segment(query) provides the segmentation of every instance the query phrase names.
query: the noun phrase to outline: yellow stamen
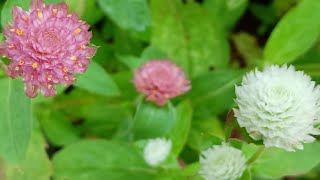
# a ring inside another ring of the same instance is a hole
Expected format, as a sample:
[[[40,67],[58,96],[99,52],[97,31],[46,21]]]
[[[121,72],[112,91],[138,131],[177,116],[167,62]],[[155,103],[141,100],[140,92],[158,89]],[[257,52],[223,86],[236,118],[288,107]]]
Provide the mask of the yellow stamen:
[[[28,18],[24,15],[23,14],[22,18],[25,22],[27,19]]]
[[[22,31],[24,30],[18,29],[17,28],[15,32],[20,36],[23,35],[24,32]]]
[[[41,18],[43,17],[43,13],[40,11],[38,11],[38,17]]]
[[[65,67],[62,69],[65,73],[69,71],[70,70],[66,67]]]
[[[32,66],[35,70],[38,66],[38,64],[37,63],[33,63]]]
[[[23,65],[25,62],[22,60],[20,60],[19,63],[19,65]]]
[[[75,32],[77,34],[78,34],[82,31],[80,30],[82,29],[79,28],[75,29],[74,33]]]
[[[49,75],[47,78],[48,81],[51,81],[52,79],[52,75]]]
[[[55,16],[57,14],[58,10],[57,9],[53,9],[52,11],[52,15]]]
[[[72,56],[70,59],[74,61],[78,59],[77,58],[76,56]]]

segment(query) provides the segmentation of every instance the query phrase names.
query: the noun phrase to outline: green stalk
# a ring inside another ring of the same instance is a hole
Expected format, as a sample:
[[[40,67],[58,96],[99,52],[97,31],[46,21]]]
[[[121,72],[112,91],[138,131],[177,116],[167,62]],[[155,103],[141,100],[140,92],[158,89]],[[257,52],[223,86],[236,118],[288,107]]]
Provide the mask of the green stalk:
[[[251,158],[247,161],[247,165],[249,166],[255,162],[264,152],[265,150],[265,146],[260,146],[259,148]]]

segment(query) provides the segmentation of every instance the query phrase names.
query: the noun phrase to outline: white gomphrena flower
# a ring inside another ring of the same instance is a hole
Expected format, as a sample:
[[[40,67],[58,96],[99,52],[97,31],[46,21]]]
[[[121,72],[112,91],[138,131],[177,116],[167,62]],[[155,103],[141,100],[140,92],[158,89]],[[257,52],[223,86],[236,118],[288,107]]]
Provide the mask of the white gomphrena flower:
[[[167,158],[170,153],[172,145],[172,144],[171,140],[167,140],[164,138],[158,138],[154,139],[151,139],[149,140],[144,148],[144,158],[147,163],[151,166],[156,166],[162,162]]]
[[[303,143],[310,143],[316,139],[310,135],[318,135],[320,131],[313,126],[319,122],[320,114],[320,89],[311,78],[302,71],[295,71],[295,67],[291,66],[287,67],[286,65],[281,66],[273,65],[265,68],[262,72],[257,70],[248,73],[243,79],[241,86],[236,87],[236,99],[239,109],[234,109],[235,115],[240,126],[245,127],[250,136],[256,140],[262,139],[266,147],[275,147],[282,148],[288,151],[293,151],[296,149],[303,149]]]
[[[234,148],[227,144],[220,145],[215,145],[201,153],[200,160],[201,168],[199,174],[206,180],[235,180],[241,177],[246,168],[246,159],[241,150]]]

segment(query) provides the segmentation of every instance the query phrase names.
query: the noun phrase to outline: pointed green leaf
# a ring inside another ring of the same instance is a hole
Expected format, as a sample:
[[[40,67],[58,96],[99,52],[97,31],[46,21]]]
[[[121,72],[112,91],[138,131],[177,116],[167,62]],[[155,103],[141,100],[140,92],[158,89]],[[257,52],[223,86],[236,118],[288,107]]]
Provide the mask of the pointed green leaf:
[[[26,157],[23,161],[18,164],[14,165],[11,165],[7,164],[5,168],[6,170],[6,177],[8,177],[4,180],[50,180],[50,176],[52,175],[52,170],[51,163],[47,155],[45,150],[46,146],[46,143],[40,132],[36,130],[34,130],[32,134],[32,135],[29,147],[27,152]]]
[[[143,31],[149,26],[150,22],[150,17],[148,5],[147,0],[129,0],[131,1],[125,0],[98,0],[99,3],[102,9],[105,13],[112,20],[119,26],[124,29],[139,31]]]
[[[177,157],[183,148],[188,137],[190,127],[192,118],[192,109],[191,105],[189,101],[184,101],[177,106],[176,111],[176,119],[174,127],[171,132],[170,136],[169,136],[173,143],[172,151]]]
[[[266,45],[264,52],[264,58],[267,63],[280,64],[289,63],[296,59],[308,50],[316,41],[319,36],[320,32],[320,11],[314,9],[320,9],[320,1],[302,0],[298,5],[287,13],[280,21],[273,31]]]
[[[151,41],[152,45],[158,48],[168,55],[170,59],[183,68],[189,75],[194,76],[207,72],[211,68],[222,68],[227,66],[229,59],[229,49],[227,40],[223,33],[217,28],[218,24],[213,24],[203,8],[198,3],[188,3],[184,6],[180,1],[164,0],[159,1],[157,0],[151,0],[151,8],[153,24],[153,35]]]
[[[18,161],[23,159],[27,150],[28,144],[30,138],[32,125],[31,110],[31,102],[29,98],[24,94],[24,90],[23,83],[19,80],[12,80],[7,78],[0,80],[0,143],[1,141],[0,151],[6,160],[11,161]]]
[[[156,170],[149,168],[144,161],[141,154],[133,147],[126,144],[102,140],[96,140],[92,141],[86,140],[71,145],[56,154],[53,159],[54,171],[54,180],[86,180],[90,179],[97,180],[109,179],[116,180],[132,179],[147,180],[153,179],[153,177],[156,173]]]
[[[209,114],[216,115],[230,109],[234,103],[235,94],[234,90],[236,85],[240,82],[244,73],[243,71],[231,70],[215,70],[217,71],[210,72],[202,75],[192,80],[192,89],[190,92],[190,98],[195,109],[196,109],[195,114],[201,116],[205,116]]]
[[[295,152],[288,152],[284,150],[276,148],[270,148],[266,149],[264,153],[255,162],[252,166],[255,175],[262,177],[269,178],[277,178],[285,176],[292,176],[306,173],[316,166],[320,161],[320,153],[319,155],[320,147],[320,142],[315,142],[313,143],[305,144],[303,150],[298,150]]]
[[[82,76],[81,74],[74,85],[80,88],[87,90],[87,91],[101,95],[110,96],[115,96],[120,94],[119,90],[117,86],[110,75],[97,63],[93,61],[92,61],[88,67],[87,71]]]
[[[152,138],[159,137],[167,135],[173,127],[174,124],[176,120],[176,110],[169,102],[166,106],[160,107],[157,106],[152,103],[148,102],[141,102],[137,109],[134,119],[132,130],[135,139]]]

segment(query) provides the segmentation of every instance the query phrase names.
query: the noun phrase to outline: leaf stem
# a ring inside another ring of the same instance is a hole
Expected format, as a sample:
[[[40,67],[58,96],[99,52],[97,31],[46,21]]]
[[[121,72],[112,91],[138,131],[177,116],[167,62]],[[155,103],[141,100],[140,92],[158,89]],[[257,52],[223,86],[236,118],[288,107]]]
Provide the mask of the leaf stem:
[[[252,157],[248,160],[247,165],[250,166],[252,164],[263,154],[265,150],[265,146],[260,146],[259,148]]]

